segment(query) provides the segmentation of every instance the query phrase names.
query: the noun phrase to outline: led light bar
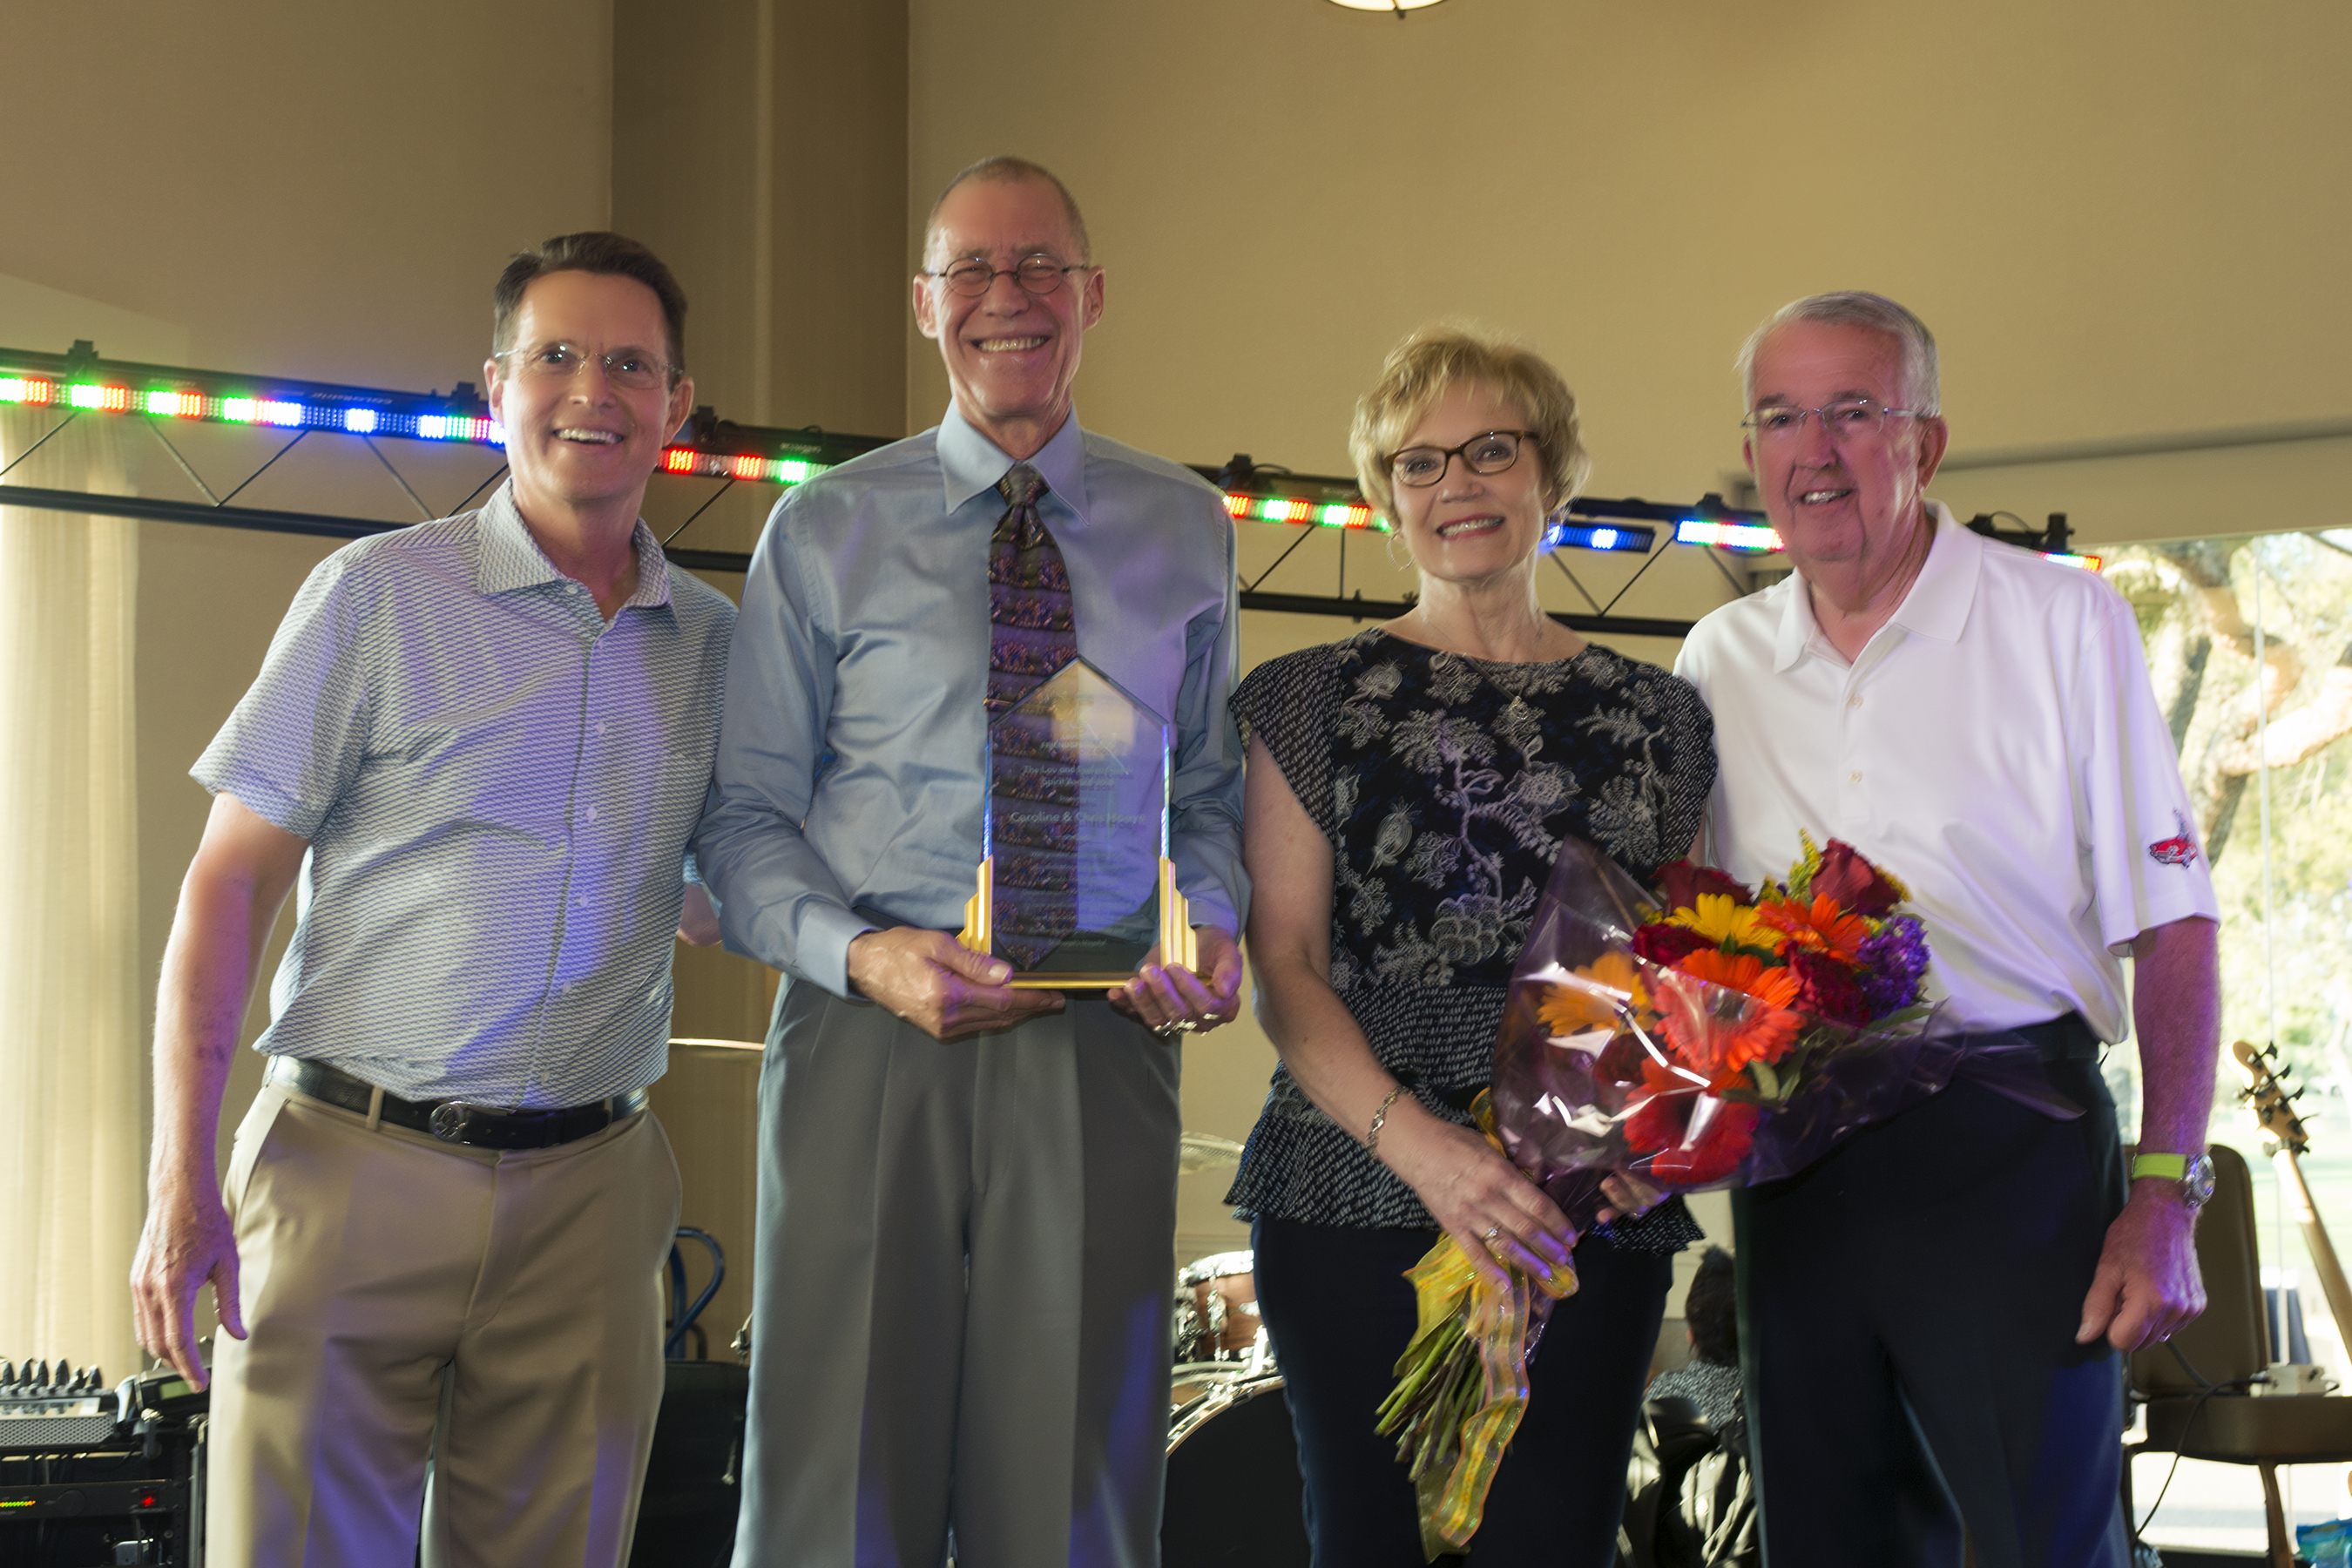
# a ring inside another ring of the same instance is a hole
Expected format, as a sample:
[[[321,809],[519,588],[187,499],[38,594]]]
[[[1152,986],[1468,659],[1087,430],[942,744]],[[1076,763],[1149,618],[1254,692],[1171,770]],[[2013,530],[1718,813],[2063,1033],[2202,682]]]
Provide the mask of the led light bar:
[[[37,376],[0,377],[0,404],[62,406],[94,412],[133,413],[195,421],[328,430],[497,447],[504,445],[504,430],[488,418],[466,415],[410,412],[366,405],[257,395],[219,395],[171,388],[139,389],[103,382],[61,382]]]
[[[1297,497],[1257,497],[1234,492],[1224,492],[1225,510],[1235,521],[1253,521],[1352,529],[1376,529],[1381,526],[1370,508],[1361,502],[1321,503]]]
[[[1776,530],[1767,526],[1691,518],[1676,523],[1675,539],[1680,543],[1706,545],[1746,552],[1780,552],[1784,546]],[[2102,569],[2103,557],[2072,552],[2042,551],[2042,558],[2063,564],[2096,573]]]
[[[1769,526],[1704,519],[1685,519],[1675,523],[1675,542],[1703,545],[1745,552],[1779,552],[1783,547],[1777,531]]]
[[[1654,543],[1655,531],[1648,527],[1607,523],[1563,522],[1549,526],[1539,542],[1539,549],[1546,552],[1566,547],[1609,552],[1648,553]]]
[[[674,475],[708,477],[791,485],[801,483],[827,470],[835,465],[798,458],[763,458],[753,454],[708,452],[687,447],[671,447],[664,451],[662,469]]]

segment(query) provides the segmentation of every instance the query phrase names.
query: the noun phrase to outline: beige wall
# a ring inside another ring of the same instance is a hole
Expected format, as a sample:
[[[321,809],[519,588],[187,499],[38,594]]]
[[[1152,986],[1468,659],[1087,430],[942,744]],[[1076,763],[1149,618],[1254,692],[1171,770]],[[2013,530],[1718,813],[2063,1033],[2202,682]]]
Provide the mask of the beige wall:
[[[931,424],[946,397],[933,347],[913,337],[903,302],[920,213],[948,174],[983,153],[1014,150],[1055,166],[1085,200],[1110,289],[1079,392],[1090,426],[1189,462],[1244,451],[1307,471],[1343,468],[1345,412],[1389,342],[1431,316],[1465,313],[1529,336],[1585,395],[1597,494],[1690,499],[1738,469],[1730,353],[1756,318],[1801,291],[1867,285],[1905,298],[1939,331],[1957,453],[2345,416],[2347,140],[2335,108],[2352,38],[2331,0],[2200,9],[2179,0],[2052,7],[2012,0],[1930,10],[1856,0],[1769,9],[1713,0],[1641,7],[1454,0],[1401,23],[1308,0],[1206,0],[1164,8],[1056,0],[856,5],[762,0],[656,7],[642,0],[433,0],[391,12],[258,0],[230,8],[22,7],[9,20],[13,114],[57,131],[0,150],[0,273],[168,325],[195,364],[422,389],[479,378],[488,281],[507,251],[544,235],[616,220],[673,257],[696,300],[691,359],[706,401],[736,416],[888,434]],[[205,805],[184,769],[240,690],[319,542],[160,525],[145,530],[141,627],[142,922],[151,971]],[[2091,540],[2346,521],[2347,441],[2171,457],[1954,470],[1940,489],[1964,510],[2067,510]],[[365,452],[310,444],[243,497],[257,505],[404,515],[406,502]],[[1195,1046],[1186,1089],[1192,1125],[1238,1137],[1272,1060],[1262,1038],[1241,1027]],[[1689,617],[1732,593],[1702,553],[1675,551],[1630,590],[1622,612]],[[680,1016],[757,1029],[761,976],[692,968]],[[438,508],[488,471],[480,457],[388,446]],[[746,549],[772,491],[725,500],[684,542]],[[1345,622],[1251,616],[1248,659],[1341,634]],[[1265,585],[1318,592],[1338,581],[1339,540],[1313,538]],[[268,455],[243,434],[186,431],[191,457],[217,479]],[[1187,1245],[1227,1240],[1214,1177],[1187,1178]],[[1365,539],[1348,546],[1348,588],[1391,598],[1403,582]],[[1262,573],[1294,536],[1252,523],[1241,539],[1244,574]],[[1569,563],[1604,602],[1633,565],[1579,555]],[[667,528],[709,491],[659,486],[647,511]],[[157,448],[140,478],[152,493],[190,493]],[[1546,569],[1547,604],[1583,608],[1567,580]]]
[[[1648,6],[1561,5],[1555,0],[1454,0],[1402,21],[1307,0],[1209,0],[1160,8],[1056,0],[912,0],[909,231],[942,180],[978,155],[1013,151],[1055,167],[1083,202],[1109,291],[1105,322],[1089,337],[1078,405],[1092,427],[1183,460],[1214,462],[1237,449],[1305,471],[1344,472],[1347,413],[1389,344],[1427,319],[1461,314],[1525,335],[1562,367],[1583,398],[1595,495],[1691,500],[1738,477],[1739,397],[1729,363],[1753,324],[1787,300],[1827,288],[1873,288],[1912,304],[1940,337],[1955,453],[2352,416],[2340,368],[2352,344],[2340,260],[2352,242],[2352,149],[2336,107],[2352,32],[2328,0],[2256,4],[2222,12],[2179,0],[2055,6],[2011,0],[1930,8],[1849,0],[1781,8],[1706,0]],[[2197,455],[1955,471],[1937,489],[1962,510],[2064,511],[2090,541],[2347,521],[2352,440]],[[1249,1024],[1190,1047],[1187,1126],[1239,1138],[1251,1123],[1273,1052]],[[1622,613],[1692,617],[1732,594],[1698,551],[1678,550],[1628,593]],[[1186,1177],[1179,1226],[1188,1252],[1235,1244],[1218,1176]],[[1244,662],[1343,634],[1348,623],[1252,615],[1244,621]],[[946,396],[934,349],[909,341],[908,425],[930,423]],[[1335,540],[1313,540],[1266,585],[1328,593],[1338,580]],[[1375,541],[1349,547],[1348,589],[1395,596]],[[1244,578],[1272,563],[1289,531],[1243,524]],[[1604,603],[1631,570],[1622,560],[1568,558]],[[1547,605],[1585,607],[1549,568]],[[1670,662],[1673,644],[1624,644],[1632,655]]]

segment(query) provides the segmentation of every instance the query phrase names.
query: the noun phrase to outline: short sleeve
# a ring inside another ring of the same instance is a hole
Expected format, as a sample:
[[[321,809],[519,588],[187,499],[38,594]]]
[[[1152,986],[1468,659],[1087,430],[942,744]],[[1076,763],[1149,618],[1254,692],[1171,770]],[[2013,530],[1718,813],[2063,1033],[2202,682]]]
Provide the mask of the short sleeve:
[[[2119,955],[2140,932],[2189,917],[2219,918],[2208,862],[2197,837],[2171,735],[2158,707],[2136,622],[2121,595],[2101,584],[2093,613],[2085,616],[2074,700],[2076,730],[2088,742],[2074,760],[2076,796],[2091,861],[2090,873],[2101,938]]]
[[[313,570],[283,619],[255,681],[191,772],[210,792],[228,794],[273,825],[305,840],[314,839],[335,803],[355,780],[364,756],[366,688],[348,565],[341,552]]]
[[[1664,781],[1665,802],[1661,819],[1663,865],[1686,858],[1697,837],[1718,769],[1712,717],[1692,683],[1675,675],[1660,674],[1656,678],[1662,689],[1669,745]]]
[[[1327,837],[1336,839],[1339,828],[1331,786],[1331,717],[1338,681],[1339,663],[1335,647],[1304,649],[1263,663],[1244,678],[1230,703],[1246,739],[1262,741],[1307,815]]]

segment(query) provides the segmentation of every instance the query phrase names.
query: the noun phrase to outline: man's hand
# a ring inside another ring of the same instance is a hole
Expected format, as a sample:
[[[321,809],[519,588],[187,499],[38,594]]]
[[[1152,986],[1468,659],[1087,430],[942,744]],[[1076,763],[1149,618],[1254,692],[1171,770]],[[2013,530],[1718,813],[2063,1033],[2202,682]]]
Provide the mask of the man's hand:
[[[1061,1011],[1066,1004],[1058,992],[1011,989],[1003,984],[1013,972],[1004,961],[966,950],[949,933],[910,927],[865,932],[852,941],[847,951],[848,977],[860,994],[941,1041],[1009,1029],[1033,1018]]]
[[[197,1390],[208,1384],[195,1333],[195,1299],[204,1283],[211,1282],[223,1331],[240,1340],[246,1337],[238,1292],[239,1265],[232,1223],[206,1172],[205,1179],[181,1183],[182,1191],[153,1194],[131,1276],[138,1341],[146,1350],[166,1360]]]
[[[1197,973],[1180,965],[1162,965],[1156,949],[1133,979],[1107,994],[1113,1008],[1158,1032],[1206,1032],[1231,1021],[1237,1015],[1239,989],[1244,967],[1240,946],[1222,929],[1205,925],[1193,928],[1202,973]]]
[[[2126,1353],[2167,1339],[2202,1312],[2207,1303],[2193,1245],[2194,1215],[2180,1201],[2176,1182],[2147,1177],[2134,1183],[2126,1209],[2109,1227],[2077,1335],[2077,1343],[2090,1344],[2103,1334],[2115,1348]]]
[[[708,890],[699,883],[688,882],[684,885],[680,919],[677,932],[677,939],[694,946],[708,946],[719,942],[721,934],[718,912]]]

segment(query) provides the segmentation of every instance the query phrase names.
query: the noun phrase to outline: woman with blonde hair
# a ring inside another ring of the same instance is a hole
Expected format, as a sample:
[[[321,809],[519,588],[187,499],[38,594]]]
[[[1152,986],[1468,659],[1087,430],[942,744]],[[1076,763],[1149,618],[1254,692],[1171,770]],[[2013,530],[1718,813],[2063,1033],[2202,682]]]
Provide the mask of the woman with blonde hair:
[[[1627,1455],[1670,1281],[1671,1255],[1699,1235],[1678,1201],[1582,1236],[1469,1124],[1468,1105],[1486,1080],[1509,975],[1563,836],[1588,838],[1639,879],[1689,849],[1715,773],[1711,721],[1692,689],[1667,672],[1587,642],[1540,610],[1534,580],[1547,520],[1574,495],[1588,468],[1573,395],[1552,367],[1529,350],[1470,331],[1420,331],[1394,350],[1357,407],[1350,446],[1362,491],[1410,552],[1422,582],[1416,606],[1399,620],[1260,665],[1233,701],[1249,739],[1244,851],[1255,890],[1246,939],[1261,1016],[1282,1058],[1230,1198],[1253,1223],[1256,1291],[1286,1384],[1318,1568],[1416,1568],[1423,1562],[1412,1485],[1374,1419],[1416,1321],[1413,1290],[1402,1276],[1446,1231],[1472,1255],[1542,1274],[1573,1253],[1582,1289],[1559,1305],[1530,1370],[1532,1395],[1469,1548],[1474,1563],[1608,1565],[1612,1561]]]

